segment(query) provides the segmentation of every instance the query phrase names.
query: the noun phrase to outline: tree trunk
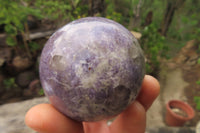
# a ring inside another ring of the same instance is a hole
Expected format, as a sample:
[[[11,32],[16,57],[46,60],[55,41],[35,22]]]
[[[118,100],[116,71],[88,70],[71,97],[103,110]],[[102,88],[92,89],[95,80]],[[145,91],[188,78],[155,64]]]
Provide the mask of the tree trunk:
[[[145,21],[143,25],[144,27],[150,25],[152,23],[153,15],[153,11],[149,11],[145,19]]]
[[[143,0],[139,0],[137,5],[136,6],[132,6],[133,14],[133,16],[131,16],[129,24],[129,27],[130,29],[135,28],[140,26],[141,22],[141,9],[143,2]]]
[[[186,1],[184,0],[168,0],[168,1],[164,17],[162,22],[160,31],[161,35],[166,36],[168,30],[173,18],[175,11]]]
[[[94,16],[99,13],[102,14],[104,11],[105,7],[104,0],[89,0],[90,9],[89,14],[92,16]]]

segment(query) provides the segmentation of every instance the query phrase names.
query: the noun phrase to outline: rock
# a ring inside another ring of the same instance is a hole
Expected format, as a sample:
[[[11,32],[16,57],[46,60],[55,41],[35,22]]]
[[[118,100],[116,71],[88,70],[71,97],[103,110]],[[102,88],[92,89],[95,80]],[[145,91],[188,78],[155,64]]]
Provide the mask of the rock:
[[[0,67],[3,66],[3,65],[5,61],[5,59],[1,58],[0,59]]]
[[[25,125],[24,120],[25,115],[28,110],[32,107],[38,104],[44,103],[48,103],[48,99],[45,97],[41,97],[43,98],[37,98],[20,102],[9,104],[1,105],[0,108],[0,132],[3,133],[38,133]],[[146,132],[144,133],[195,133],[195,129],[194,128],[186,127],[171,127],[161,126],[163,127],[157,126],[159,127],[147,127]]]
[[[5,93],[1,96],[1,100],[5,100],[11,98],[15,96],[15,93],[13,92],[9,92],[11,93]]]
[[[1,104],[13,102],[19,101],[23,100],[22,96],[23,90],[20,88],[16,87],[12,87],[8,89],[4,89],[2,93],[1,92],[0,103]]]
[[[48,101],[46,97],[41,97],[43,98],[37,98],[20,102],[9,104],[1,105],[0,108],[0,129],[1,133],[38,133],[25,125],[24,120],[25,115],[28,110],[32,107],[38,104],[44,103],[48,103]],[[159,127],[147,127],[146,132],[144,133],[195,133],[195,128],[187,127],[171,127],[161,126],[163,127],[157,126]]]
[[[27,111],[32,107],[37,104],[43,103],[47,103],[47,98],[43,97],[42,98],[32,99],[33,100],[28,100],[21,102],[9,104],[1,105],[0,108],[0,132],[3,133],[36,133],[36,131],[34,131],[26,126],[24,122],[24,118]]]
[[[29,89],[31,90],[34,90],[38,88],[41,88],[40,80],[39,79],[35,79],[37,80],[33,80],[29,85]]]
[[[2,34],[0,34],[0,46],[2,47],[6,47],[7,46],[6,41],[6,34],[4,33]]]
[[[10,48],[5,47],[7,48],[1,48],[0,51],[0,67],[4,65],[3,64],[6,62],[9,62],[11,60],[12,56],[12,49]]]
[[[185,63],[189,66],[193,66],[197,64],[197,59],[192,59],[194,60],[190,59]]]
[[[22,98],[18,97],[14,97],[16,98],[11,98],[6,101],[6,103],[11,103],[18,102],[22,101]]]
[[[200,133],[200,122],[199,120],[196,126],[196,133]]]
[[[2,86],[4,80],[4,76],[0,73],[0,86]]]
[[[36,78],[36,74],[34,72],[30,71],[26,71],[21,73],[16,77],[16,83],[21,87],[28,87],[28,86],[32,80],[34,80]]]
[[[175,62],[180,65],[185,64],[187,64],[186,68],[188,66],[190,67],[196,65],[199,57],[200,57],[196,50],[197,50],[197,47],[199,46],[195,45],[196,41],[194,40],[190,40],[192,41],[188,41],[186,45],[183,47],[182,48],[175,58],[174,57],[174,62]]]
[[[180,54],[174,58],[174,62],[176,62],[178,64],[183,64],[188,58],[188,57],[182,54]]]
[[[40,92],[41,88],[42,89],[41,85],[40,80],[36,79],[32,81],[31,82],[29,85],[28,89],[24,90],[24,96],[36,96],[40,95],[41,97]]]
[[[144,133],[195,133],[195,129],[191,127],[157,127],[155,128],[147,128],[146,132]]]
[[[33,64],[33,62],[27,57],[16,56],[13,60],[12,63],[14,67],[15,67],[17,71],[22,71],[32,66]]]
[[[131,32],[134,36],[135,38],[139,40],[142,36],[142,34],[138,32],[132,31]]]

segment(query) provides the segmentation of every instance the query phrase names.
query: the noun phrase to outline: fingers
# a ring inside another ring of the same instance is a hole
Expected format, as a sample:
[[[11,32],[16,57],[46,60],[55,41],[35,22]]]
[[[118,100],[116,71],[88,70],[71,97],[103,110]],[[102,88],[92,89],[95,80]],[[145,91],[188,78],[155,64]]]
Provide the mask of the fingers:
[[[146,110],[148,109],[159,94],[160,90],[160,86],[157,80],[151,76],[147,75],[146,75],[143,81],[140,93],[137,98],[126,110],[121,113],[111,125],[110,128],[111,132],[118,133],[133,133],[131,132],[138,133],[143,133],[145,132],[146,122]]]
[[[56,110],[52,105],[48,104],[41,104],[35,106],[28,111],[25,117],[25,122],[28,126],[41,133],[83,133],[83,129],[82,124],[72,120],[66,117],[61,113]]]
[[[143,81],[142,85],[141,90],[137,98],[138,101],[144,106],[145,110],[149,110],[148,109],[152,104],[153,102],[159,94],[160,90],[160,86],[158,81],[153,77],[149,75],[146,75]]]
[[[109,130],[109,128],[107,124],[107,120],[106,119],[101,121],[95,122],[83,122],[84,129],[84,133],[110,133]]]
[[[124,111],[120,114],[110,126],[110,128],[111,132],[116,133],[143,133],[145,132],[146,122],[146,112],[143,106],[137,101],[135,101]]]
[[[143,133],[145,129],[146,123],[146,111],[151,105],[155,99],[158,95],[160,90],[160,87],[158,81],[154,78],[148,75],[144,78],[140,93],[137,98],[136,101],[131,104],[126,110],[121,113],[111,125],[112,126],[108,127],[106,121],[102,121],[93,123],[83,123],[84,127],[85,133],[94,132],[98,133],[102,132],[107,133],[107,132],[122,133],[120,132],[126,133],[130,133],[134,131],[134,133]],[[82,124],[72,120],[66,117],[61,113],[56,110],[52,105],[48,104],[40,104],[30,109],[26,115],[25,120],[25,121],[28,126],[41,133],[72,133],[70,132],[77,133],[83,133],[83,128]]]

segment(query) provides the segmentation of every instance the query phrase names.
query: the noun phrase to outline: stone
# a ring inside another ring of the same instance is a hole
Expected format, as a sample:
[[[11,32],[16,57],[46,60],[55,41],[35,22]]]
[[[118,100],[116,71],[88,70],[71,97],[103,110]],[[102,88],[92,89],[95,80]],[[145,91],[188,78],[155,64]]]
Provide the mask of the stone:
[[[1,58],[0,59],[0,67],[3,66],[3,65],[5,61],[5,59]]]
[[[130,32],[135,36],[135,38],[139,40],[140,38],[141,40],[142,34],[141,33],[133,31]]]
[[[176,64],[181,64],[185,62],[188,58],[188,57],[183,54],[179,54],[174,58],[174,62],[178,63]]]
[[[24,72],[23,72],[19,74],[18,75],[16,79],[16,83],[21,87],[28,87],[28,86],[31,82],[33,80],[36,78],[36,74],[34,72],[30,71],[26,71]]]
[[[0,66],[1,68],[4,64],[5,63],[10,61],[12,57],[12,49],[10,48],[1,48],[0,51]]]
[[[15,67],[17,71],[22,71],[32,66],[33,64],[33,62],[27,57],[16,56],[13,60],[12,63],[14,67]]]
[[[29,85],[29,89],[31,90],[34,90],[39,88],[40,90],[41,86],[40,81],[39,79],[37,79],[33,80]]]
[[[197,50],[197,45],[195,45],[196,41],[194,40],[190,40],[192,41],[188,41],[184,47],[182,47],[180,51],[174,59],[173,58],[174,62],[175,62],[180,65],[185,64],[185,63],[189,66],[191,66],[189,67],[193,66],[197,64],[197,61],[199,57],[199,55],[196,50]]]
[[[2,85],[4,80],[4,76],[0,73],[0,87]]]
[[[41,88],[42,90],[41,84],[39,79],[34,79],[36,80],[31,81],[27,90],[26,88],[23,93],[24,96],[36,96],[40,95],[40,96],[43,94],[40,94]]]
[[[196,126],[196,133],[200,133],[200,122],[199,120]]]
[[[0,106],[0,132],[3,133],[38,133],[28,127],[27,127],[24,121],[25,115],[28,110],[32,107],[38,104],[44,103],[48,103],[48,99],[46,97],[42,97],[40,98],[36,98],[20,102],[1,105]],[[162,126],[159,126],[155,127],[147,127],[145,133],[195,133],[195,128],[189,127],[170,127]]]
[[[25,115],[28,110],[35,105],[42,103],[47,103],[47,101],[48,101],[46,97],[41,97],[43,98],[39,98],[28,100],[21,102],[14,103],[10,104],[5,104],[0,106],[0,132],[3,133],[36,133],[36,131],[34,131],[25,125],[24,120]]]
[[[6,47],[7,46],[6,41],[6,37],[7,37],[5,33],[1,34],[0,35],[0,47]]]

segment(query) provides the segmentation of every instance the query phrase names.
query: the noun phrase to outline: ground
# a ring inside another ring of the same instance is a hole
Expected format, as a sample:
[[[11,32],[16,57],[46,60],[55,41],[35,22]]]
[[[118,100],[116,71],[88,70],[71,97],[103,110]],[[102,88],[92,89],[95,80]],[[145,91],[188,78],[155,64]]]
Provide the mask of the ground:
[[[193,40],[191,41],[189,41],[181,50],[178,54],[174,61],[176,62],[177,66],[179,66],[181,68],[183,76],[182,74],[182,76],[185,82],[189,83],[188,84],[184,89],[184,93],[186,97],[188,103],[192,106],[195,111],[195,118],[190,121],[190,125],[195,126],[199,120],[200,116],[200,110],[197,109],[196,106],[194,99],[195,96],[200,96],[200,85],[196,83],[196,82],[200,80],[200,64],[198,64],[198,60],[200,57],[200,53],[197,52],[198,46],[194,44],[197,43]],[[180,58],[179,59],[179,60],[176,59]]]
[[[190,105],[192,106],[195,111],[195,118],[186,123],[185,126],[190,127],[195,127],[200,117],[200,110],[197,110],[196,105],[194,101],[194,97],[196,96],[200,96],[200,85],[196,84],[196,81],[200,80],[200,64],[197,63],[200,56],[200,55],[197,51],[197,45],[195,45],[195,41],[194,40],[190,41],[177,53],[175,57],[169,60],[162,59],[158,78],[161,86],[161,92],[159,96],[156,100],[153,105],[150,109],[147,116],[148,119],[147,124],[149,127],[160,126],[164,126],[165,124],[165,110],[166,112],[165,106],[168,101],[173,99],[180,100],[186,102]]]
[[[196,66],[194,67],[189,71],[183,70],[184,78],[184,80],[188,82],[189,84],[185,89],[185,93],[187,97],[188,102],[195,110],[196,115],[194,119],[192,120],[191,121],[191,125],[196,125],[197,121],[199,121],[200,115],[200,110],[197,110],[196,105],[196,103],[194,101],[194,97],[196,96],[200,96],[200,85],[197,84],[196,81],[200,80],[200,66]]]

